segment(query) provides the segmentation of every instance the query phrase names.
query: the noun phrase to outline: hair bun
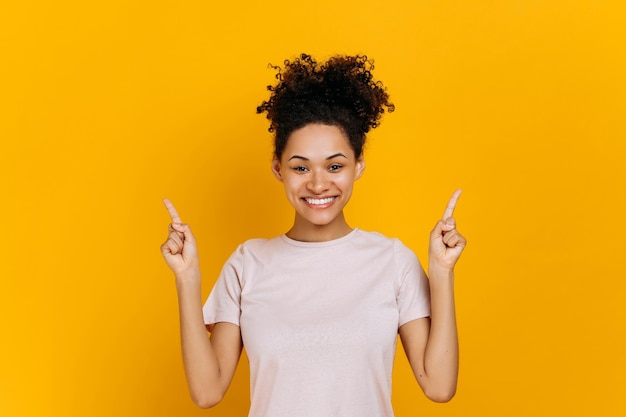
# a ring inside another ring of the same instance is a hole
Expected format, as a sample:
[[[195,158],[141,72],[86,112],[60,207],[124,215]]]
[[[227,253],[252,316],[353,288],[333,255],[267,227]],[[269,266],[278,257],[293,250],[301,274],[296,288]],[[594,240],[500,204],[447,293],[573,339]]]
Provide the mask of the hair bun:
[[[267,117],[270,121],[269,131],[276,133],[275,153],[279,158],[291,132],[310,123],[321,123],[339,126],[345,131],[356,154],[361,154],[366,132],[378,126],[385,111],[393,112],[394,108],[382,83],[374,80],[371,72],[374,68],[373,62],[364,55],[349,56],[343,55],[333,56],[321,65],[310,55],[304,53],[292,61],[284,60],[284,67],[269,65],[277,71],[276,78],[280,81],[274,86],[267,86],[272,95],[257,108],[257,113],[267,112]]]

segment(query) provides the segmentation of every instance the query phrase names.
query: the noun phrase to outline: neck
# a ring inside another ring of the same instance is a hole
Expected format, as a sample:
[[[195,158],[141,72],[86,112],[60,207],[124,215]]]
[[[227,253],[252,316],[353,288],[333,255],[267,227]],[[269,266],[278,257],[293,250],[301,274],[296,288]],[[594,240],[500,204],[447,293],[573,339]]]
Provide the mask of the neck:
[[[306,221],[298,216],[297,213],[292,228],[285,234],[290,238],[294,240],[306,242],[320,242],[334,240],[349,234],[353,229],[346,223],[343,213],[330,223],[323,225],[317,225]]]

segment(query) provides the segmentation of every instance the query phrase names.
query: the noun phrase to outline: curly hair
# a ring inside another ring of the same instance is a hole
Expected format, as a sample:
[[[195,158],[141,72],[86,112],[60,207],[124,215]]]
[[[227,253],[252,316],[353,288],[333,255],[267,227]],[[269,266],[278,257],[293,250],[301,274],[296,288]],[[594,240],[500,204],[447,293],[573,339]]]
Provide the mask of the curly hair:
[[[280,81],[276,85],[267,87],[271,94],[269,99],[256,108],[258,114],[267,112],[266,116],[270,123],[269,131],[275,133],[274,154],[280,160],[290,134],[308,124],[319,123],[339,127],[345,133],[356,156],[361,156],[367,132],[380,124],[380,120],[385,111],[392,112],[396,108],[390,103],[386,89],[380,81],[374,81],[372,73],[374,67],[373,62],[364,55],[348,56],[340,55],[332,57],[325,63],[320,64],[308,54],[301,54],[299,58],[284,61],[284,69],[270,64],[271,68],[277,70],[276,78]]]

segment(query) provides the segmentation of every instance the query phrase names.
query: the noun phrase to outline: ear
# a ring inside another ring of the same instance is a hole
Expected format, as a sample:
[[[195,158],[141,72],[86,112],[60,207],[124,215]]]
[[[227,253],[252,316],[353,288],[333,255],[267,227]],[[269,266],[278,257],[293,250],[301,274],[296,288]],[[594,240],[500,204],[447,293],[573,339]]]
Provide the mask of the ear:
[[[355,172],[355,180],[360,179],[363,174],[366,166],[363,154],[362,154],[356,159]]]
[[[281,170],[281,164],[278,158],[274,157],[272,161],[271,168],[273,173],[277,179],[281,182],[283,181]]]

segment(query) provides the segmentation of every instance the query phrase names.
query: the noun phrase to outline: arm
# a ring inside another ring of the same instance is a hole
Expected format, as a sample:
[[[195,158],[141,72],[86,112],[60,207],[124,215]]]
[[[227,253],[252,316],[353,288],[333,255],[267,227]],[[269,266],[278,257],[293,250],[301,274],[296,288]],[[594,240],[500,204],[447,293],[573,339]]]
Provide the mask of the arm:
[[[239,327],[230,323],[218,323],[213,327],[210,339],[207,333],[202,314],[201,281],[196,242],[189,226],[182,223],[178,214],[170,201],[164,200],[172,219],[167,240],[161,247],[161,251],[168,265],[175,274],[180,316],[181,342],[185,372],[192,399],[199,407],[206,408],[214,406],[221,401],[233,377],[242,349],[242,343]]]
[[[239,327],[234,324],[222,322],[213,326],[210,338],[203,320],[200,285],[192,285],[177,277],[177,284],[180,318],[181,342],[184,367],[187,381],[192,399],[199,407],[204,408],[212,407],[221,401],[231,381],[241,354],[242,344]]]
[[[458,368],[458,346],[452,277],[435,282],[435,278],[431,274],[430,281],[431,305],[431,317],[424,318],[411,321],[400,327],[399,332],[403,347],[417,381],[427,397],[435,402],[447,402],[455,395],[457,382]]]
[[[455,395],[458,375],[458,359],[459,355],[454,296],[454,267],[466,243],[465,238],[456,231],[456,225],[452,216],[460,191],[456,191],[452,197],[444,213],[443,219],[438,222],[432,232],[429,253],[429,279],[431,303],[431,317],[411,321],[400,327],[399,331],[403,347],[418,383],[428,398],[438,402],[447,402]]]

